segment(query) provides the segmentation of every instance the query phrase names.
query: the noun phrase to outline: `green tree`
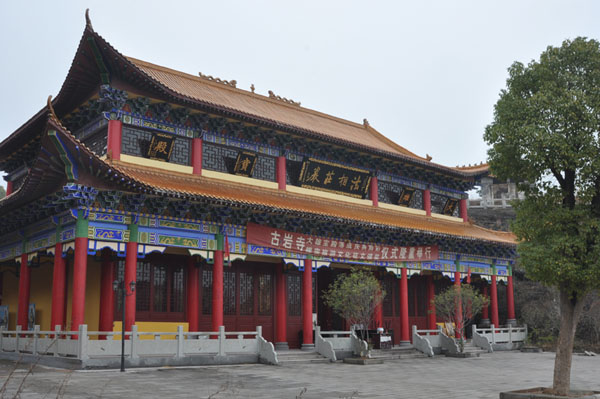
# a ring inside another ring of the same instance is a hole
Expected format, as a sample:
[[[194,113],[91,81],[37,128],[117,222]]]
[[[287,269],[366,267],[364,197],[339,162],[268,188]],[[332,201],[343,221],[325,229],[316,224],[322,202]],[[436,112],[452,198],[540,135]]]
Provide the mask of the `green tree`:
[[[0,199],[5,197],[6,196],[6,192],[4,187],[2,186],[0,186]]]
[[[464,352],[464,346],[465,328],[482,309],[488,303],[486,298],[480,294],[468,284],[459,286],[454,285],[435,296],[432,300],[435,306],[436,315],[440,316],[445,320],[454,324],[460,337],[460,351]]]
[[[492,146],[488,153],[491,170],[498,178],[528,183],[520,185],[527,198],[515,204],[517,218],[512,227],[517,237],[520,261],[529,276],[559,290],[561,321],[554,371],[553,389],[556,394],[565,395],[569,392],[572,354],[575,331],[587,294],[600,288],[600,140],[599,133],[600,111],[600,46],[597,41],[584,38],[564,41],[560,47],[548,47],[541,55],[539,61],[532,61],[526,66],[516,61],[510,68],[506,89],[501,91],[500,98],[495,106],[494,121],[486,128],[484,139]]]
[[[364,326],[366,330],[373,319],[374,313],[376,308],[382,301],[385,295],[377,279],[370,272],[358,269],[353,269],[350,274],[341,274],[336,279],[323,294],[324,302],[336,313],[352,325],[358,324]]]

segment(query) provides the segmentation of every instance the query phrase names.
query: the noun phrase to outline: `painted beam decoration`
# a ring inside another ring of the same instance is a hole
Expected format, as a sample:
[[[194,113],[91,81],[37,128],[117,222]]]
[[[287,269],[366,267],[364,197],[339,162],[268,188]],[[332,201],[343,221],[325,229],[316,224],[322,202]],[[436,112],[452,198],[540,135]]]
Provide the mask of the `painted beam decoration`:
[[[438,259],[438,246],[415,246],[405,247],[391,246],[368,243],[355,243],[348,241],[307,235],[255,224],[248,223],[247,228],[246,243],[250,244],[311,255],[328,256],[342,259],[384,261],[430,261]]]
[[[371,177],[371,173],[367,170],[350,167],[343,165],[315,159],[313,158],[304,158],[299,179],[299,186],[306,188],[311,188],[334,193],[347,195],[352,197],[364,199],[368,193]]]
[[[251,152],[245,151],[240,151],[237,156],[233,171],[234,175],[239,175],[247,177],[252,177],[254,168],[256,164],[257,160],[257,154]]]
[[[146,154],[147,158],[159,160],[168,162],[170,158],[173,148],[174,141],[174,137],[171,135],[159,133],[153,133],[151,141]]]

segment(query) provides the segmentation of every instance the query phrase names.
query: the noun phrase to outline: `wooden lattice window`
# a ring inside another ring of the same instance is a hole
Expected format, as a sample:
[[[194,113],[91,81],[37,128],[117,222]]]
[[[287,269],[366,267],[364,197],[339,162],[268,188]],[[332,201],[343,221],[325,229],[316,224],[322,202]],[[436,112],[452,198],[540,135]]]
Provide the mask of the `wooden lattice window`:
[[[136,299],[136,318],[139,320],[169,320],[182,317],[185,310],[184,304],[185,298],[185,275],[183,266],[172,266],[161,264],[157,264],[150,261],[138,261],[136,273],[136,287],[135,291]],[[115,319],[120,320],[122,312],[121,296],[117,295]],[[125,261],[122,260],[118,262],[117,272],[119,280],[123,280]]]
[[[393,292],[393,282],[387,275],[380,283],[382,287],[385,292],[385,295],[383,299],[383,316],[388,317],[393,316],[393,301],[394,297]]]
[[[223,285],[224,290],[223,295],[224,304],[223,308],[224,315],[236,315],[236,273],[233,271],[225,271],[223,274],[224,281]]]
[[[240,283],[240,315],[254,315],[254,295],[253,274],[242,272],[239,273]]]
[[[184,286],[184,270],[182,266],[172,269],[171,285],[170,286],[170,312],[183,312],[184,310],[185,291]]]
[[[262,316],[268,316],[272,314],[272,295],[273,287],[272,276],[269,274],[258,274],[258,314]]]
[[[151,272],[151,267],[150,263],[146,262],[138,262],[137,266],[136,277],[136,311],[149,311],[150,309],[151,282],[150,278]]]
[[[414,279],[410,279],[408,282],[408,304],[409,316],[412,317],[416,316],[416,278]]]
[[[153,272],[153,310],[157,312],[167,312],[167,271],[165,266],[159,266],[155,265]]]
[[[202,271],[202,314],[207,315],[212,315],[212,282],[213,272],[209,269],[203,268]]]
[[[316,273],[313,273],[312,276],[312,313],[317,313],[317,277]]]
[[[287,284],[288,316],[301,316],[301,275],[295,274],[287,274]]]
[[[420,278],[417,282],[416,291],[416,307],[417,307],[416,311],[418,316],[427,316],[427,287],[425,283],[426,280],[424,278]]]
[[[400,316],[400,299],[399,280],[396,278],[392,278],[394,291],[393,298],[394,296],[395,308],[395,314],[396,316]]]

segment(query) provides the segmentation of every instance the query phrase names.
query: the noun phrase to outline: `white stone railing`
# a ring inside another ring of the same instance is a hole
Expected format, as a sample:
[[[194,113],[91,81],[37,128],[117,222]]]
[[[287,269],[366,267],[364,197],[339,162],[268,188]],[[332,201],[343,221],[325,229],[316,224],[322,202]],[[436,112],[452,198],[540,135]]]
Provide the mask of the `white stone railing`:
[[[435,353],[433,348],[441,348],[441,344],[439,334],[441,331],[441,329],[433,330],[418,330],[416,325],[412,325],[412,340],[414,348],[425,354],[430,357],[433,357]]]
[[[256,331],[242,332],[226,332],[223,326],[216,332],[184,332],[182,326],[178,326],[177,332],[140,332],[134,324],[131,331],[125,333],[125,356],[131,364],[141,357],[167,358],[180,359],[197,355],[211,355],[218,361],[232,355],[256,355],[259,361],[277,365],[277,357],[272,344],[263,339],[260,325]],[[121,356],[121,332],[103,331],[89,332],[86,325],[81,325],[78,331],[61,331],[58,325],[55,331],[41,331],[37,325],[32,331],[23,331],[19,328],[14,331],[0,330],[0,352],[10,352],[34,355],[59,357],[80,359],[83,363],[89,360]]]
[[[451,354],[456,354],[460,352],[459,346],[458,345],[455,339],[444,334],[442,330],[439,330],[439,334],[440,344],[441,348]]]
[[[346,338],[338,338],[338,333],[345,333],[336,331],[322,332],[319,326],[315,326],[315,347],[317,352],[328,359],[333,362],[337,361],[337,357],[335,351],[335,346],[340,350],[351,350],[351,340],[349,336]],[[326,335],[328,338],[324,339]]]
[[[492,325],[488,328],[478,328],[473,325],[473,331],[478,333],[478,334],[487,338],[491,345],[500,344],[506,344],[521,343],[525,341],[527,337],[528,331],[527,325],[520,327],[514,327],[509,325],[508,327],[496,327]]]
[[[350,335],[351,345],[352,351],[355,356],[368,357],[370,356],[370,351],[367,342],[356,335],[356,331],[349,331]]]
[[[263,363],[275,365],[279,365],[277,354],[274,348],[273,343],[267,341],[262,335],[262,326],[257,326],[257,335],[256,337],[258,345],[258,349],[259,361]]]
[[[476,346],[488,351],[488,353],[494,352],[493,351],[493,347],[490,341],[486,335],[482,334],[479,333],[477,328],[476,325],[472,325],[472,343]]]

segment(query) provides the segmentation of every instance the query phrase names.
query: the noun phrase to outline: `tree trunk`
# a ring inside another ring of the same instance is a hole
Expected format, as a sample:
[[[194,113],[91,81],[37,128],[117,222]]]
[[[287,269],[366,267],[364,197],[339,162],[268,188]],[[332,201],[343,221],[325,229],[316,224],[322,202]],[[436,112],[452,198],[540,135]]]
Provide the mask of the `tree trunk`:
[[[561,322],[555,360],[553,384],[554,394],[567,396],[570,390],[570,384],[572,357],[573,347],[576,328],[583,308],[584,298],[578,297],[576,293],[570,292],[565,289],[560,289],[560,306]]]

